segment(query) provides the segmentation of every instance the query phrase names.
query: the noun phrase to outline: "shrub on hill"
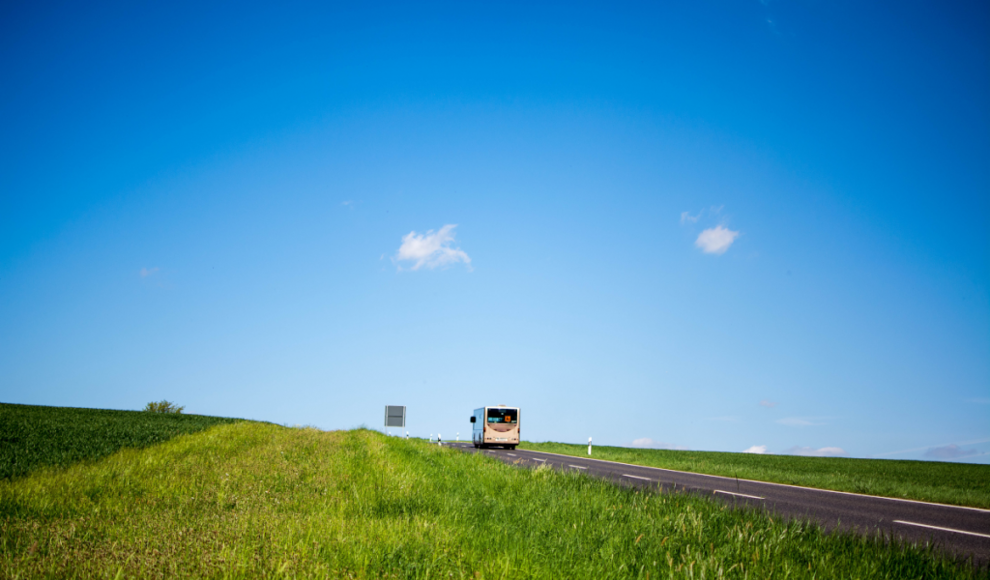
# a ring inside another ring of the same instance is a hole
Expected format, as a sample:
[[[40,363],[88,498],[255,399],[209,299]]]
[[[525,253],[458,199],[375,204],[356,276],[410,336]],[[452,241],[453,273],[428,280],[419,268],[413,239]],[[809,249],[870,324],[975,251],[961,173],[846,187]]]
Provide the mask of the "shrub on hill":
[[[154,413],[171,414],[181,414],[185,407],[179,407],[172,403],[166,400],[163,400],[159,402],[149,402],[143,411]]]

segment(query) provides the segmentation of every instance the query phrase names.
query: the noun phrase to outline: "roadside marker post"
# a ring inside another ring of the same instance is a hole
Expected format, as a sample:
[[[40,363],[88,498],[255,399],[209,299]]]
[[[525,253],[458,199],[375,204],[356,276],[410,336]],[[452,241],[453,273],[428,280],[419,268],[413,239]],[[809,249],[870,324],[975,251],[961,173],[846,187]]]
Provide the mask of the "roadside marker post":
[[[588,455],[591,456],[592,454],[592,437],[589,437],[588,450]]]
[[[438,432],[438,446],[442,446],[442,439],[440,434]]]

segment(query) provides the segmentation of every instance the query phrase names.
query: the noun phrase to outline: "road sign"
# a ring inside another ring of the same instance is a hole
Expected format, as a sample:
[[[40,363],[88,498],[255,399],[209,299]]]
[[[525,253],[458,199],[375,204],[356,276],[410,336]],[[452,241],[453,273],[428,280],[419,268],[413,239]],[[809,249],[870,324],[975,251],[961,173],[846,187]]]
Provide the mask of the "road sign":
[[[385,407],[385,427],[396,427],[403,428],[405,427],[406,411],[406,406],[392,406],[390,405]]]

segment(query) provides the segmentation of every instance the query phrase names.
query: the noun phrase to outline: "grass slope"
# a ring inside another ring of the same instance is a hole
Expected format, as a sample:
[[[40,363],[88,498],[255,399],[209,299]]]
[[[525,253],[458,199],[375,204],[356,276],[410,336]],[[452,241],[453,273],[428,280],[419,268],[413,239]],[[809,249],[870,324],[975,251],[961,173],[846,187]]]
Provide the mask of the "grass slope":
[[[21,405],[0,403],[0,479],[22,476],[37,468],[49,466],[66,466],[84,460],[100,459],[126,447],[143,447],[166,441],[178,435],[196,432],[217,424],[236,421],[232,419],[192,415],[158,414],[143,412]]]
[[[642,449],[594,446],[593,458],[633,464],[700,473],[858,493],[985,508],[990,508],[990,465],[918,461],[810,457],[710,452]],[[524,443],[519,446],[524,449],[587,457],[587,446],[557,443]]]
[[[510,467],[490,458],[366,431],[326,432],[249,422],[222,425],[142,450],[125,449],[97,463],[85,463],[61,470],[41,470],[23,478],[0,482],[0,578],[46,578],[292,577],[297,578],[858,578],[987,578],[987,571],[953,563],[932,550],[839,533],[826,535],[815,525],[775,520],[761,512],[736,510],[694,495],[661,495],[631,490],[581,475]]]

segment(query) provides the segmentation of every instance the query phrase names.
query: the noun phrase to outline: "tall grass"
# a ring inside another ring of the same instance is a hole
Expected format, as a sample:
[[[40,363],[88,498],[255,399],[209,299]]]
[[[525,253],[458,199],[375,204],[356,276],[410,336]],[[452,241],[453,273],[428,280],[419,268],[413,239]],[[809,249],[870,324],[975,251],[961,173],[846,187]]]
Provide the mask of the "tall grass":
[[[850,492],[985,508],[990,508],[990,465],[921,461],[812,457],[670,450],[636,449],[618,447],[594,446],[593,458],[661,468]],[[587,446],[557,443],[537,443],[523,442],[519,447],[524,449],[587,457]]]
[[[489,458],[362,430],[335,433],[243,422],[216,427],[141,450],[125,449],[95,464],[83,464],[62,470],[41,470],[23,478],[0,483],[0,578],[46,578],[287,577],[298,578],[960,578],[988,577],[986,571],[952,562],[933,549],[840,533],[825,535],[818,526],[735,509],[691,495],[663,495],[623,488],[589,477],[540,469],[517,469]]]
[[[0,479],[22,476],[37,468],[47,466],[66,466],[80,461],[100,459],[125,447],[139,448],[163,442],[181,434],[196,432],[214,425],[236,421],[232,419],[194,415],[162,414],[145,412],[21,405],[0,403]]]

